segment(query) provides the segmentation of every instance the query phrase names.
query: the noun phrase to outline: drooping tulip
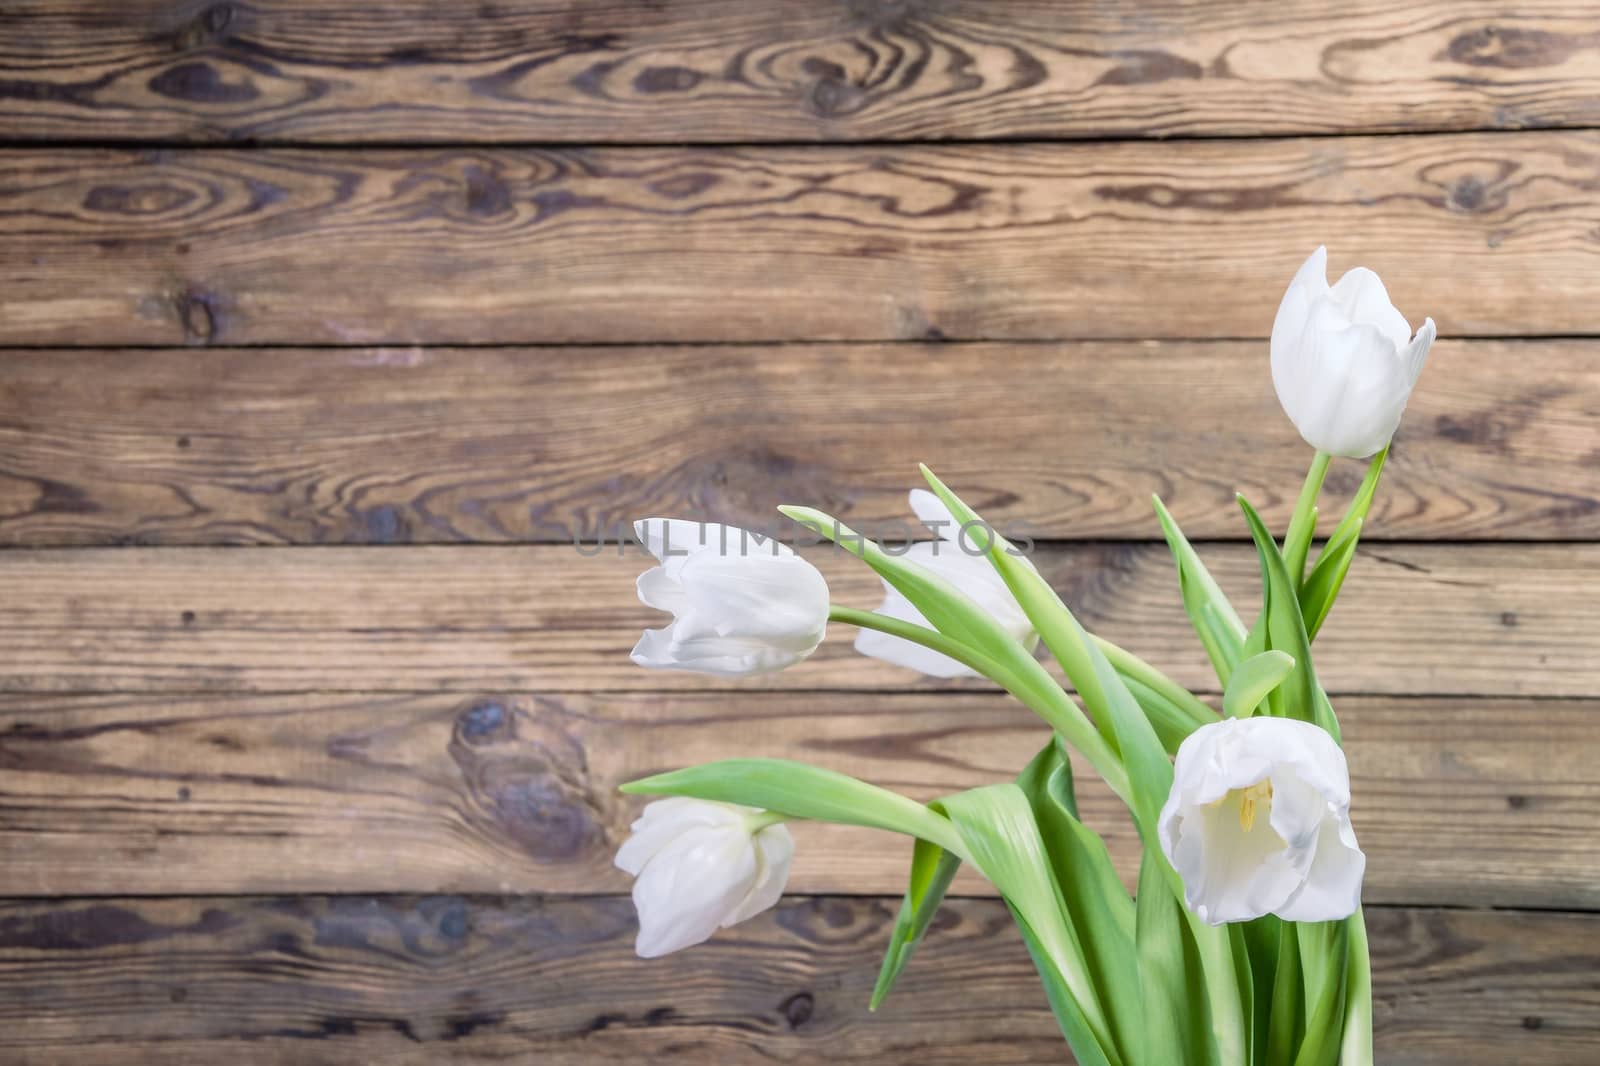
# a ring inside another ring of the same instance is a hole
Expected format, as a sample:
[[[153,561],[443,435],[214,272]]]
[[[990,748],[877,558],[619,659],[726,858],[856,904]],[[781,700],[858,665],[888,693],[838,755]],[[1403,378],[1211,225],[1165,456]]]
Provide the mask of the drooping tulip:
[[[776,904],[786,885],[794,844],[787,827],[755,808],[680,797],[651,802],[632,826],[632,834],[616,854],[615,865],[636,878],[631,894],[640,920],[635,953],[644,958],[661,956],[706,941],[719,929],[744,921]]]
[[[1407,321],[1393,306],[1379,277],[1368,268],[1353,268],[1330,287],[1326,279],[1327,250],[1320,246],[1299,269],[1282,299],[1273,326],[1270,344],[1272,378],[1280,403],[1305,440],[1315,448],[1331,455],[1366,458],[1385,447],[1395,432],[1437,331],[1430,317],[1413,337]]]
[[[1159,820],[1159,837],[1164,853],[1183,880],[1187,905],[1205,922],[1215,925],[1273,914],[1290,921],[1328,921],[1347,917],[1358,907],[1366,863],[1349,818],[1350,791],[1346,756],[1328,733],[1314,724],[1285,718],[1255,717],[1246,719],[1229,718],[1200,727],[1181,744],[1176,756],[1174,784]]]
[[[933,541],[920,541],[910,545],[903,556],[933,571],[979,605],[1031,651],[1038,644],[1038,634],[989,560],[978,551],[982,534],[975,530],[966,536],[946,506],[933,493],[918,489],[909,493],[912,510],[940,539]],[[912,642],[871,629],[861,629],[854,644],[859,653],[940,678],[980,676],[960,662]],[[927,620],[901,593],[885,582],[885,598],[876,613],[927,627]]]
[[[644,604],[674,614],[674,621],[664,628],[645,631],[632,652],[633,661],[646,667],[692,670],[731,678],[780,670],[808,657],[823,639],[829,610],[829,592],[822,574],[788,547],[740,528],[708,523],[652,518],[635,523],[636,536],[662,564],[639,576],[637,593]]]

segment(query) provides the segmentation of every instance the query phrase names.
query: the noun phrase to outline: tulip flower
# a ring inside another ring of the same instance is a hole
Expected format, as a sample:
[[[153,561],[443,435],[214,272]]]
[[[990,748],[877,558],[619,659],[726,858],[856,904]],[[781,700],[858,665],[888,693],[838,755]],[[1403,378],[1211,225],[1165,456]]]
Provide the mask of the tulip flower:
[[[1331,921],[1352,915],[1359,904],[1365,861],[1349,819],[1349,781],[1345,755],[1327,732],[1313,724],[1283,717],[1229,718],[1200,728],[1184,741],[1177,753],[1173,786],[1159,819],[1159,837],[1164,853],[1183,880],[1187,906],[1210,925],[1249,920],[1269,913],[1291,921]]]
[[[661,563],[638,578],[637,593],[645,605],[674,614],[674,621],[664,628],[645,631],[632,652],[633,661],[646,667],[692,670],[730,678],[781,670],[809,656],[823,639],[830,606],[827,584],[815,567],[782,544],[735,527],[668,519],[649,519],[635,523],[636,536]]]
[[[903,557],[934,572],[975,602],[1031,651],[1040,638],[1002,579],[971,536],[964,538],[959,524],[934,494],[921,489],[910,492],[911,510],[941,539],[910,544]],[[859,653],[938,678],[975,677],[980,675],[953,659],[906,640],[869,629],[861,629],[854,644]],[[876,613],[927,627],[924,616],[897,590],[884,581],[885,598]]]
[[[677,797],[650,803],[632,826],[632,834],[616,854],[615,865],[636,878],[632,893],[640,924],[635,953],[644,958],[658,957],[706,941],[719,929],[739,923],[775,905],[786,886],[794,844],[788,829],[766,812],[731,804]]]
[[[1322,453],[1364,459],[1381,450],[1393,436],[1437,331],[1430,317],[1413,338],[1408,322],[1393,306],[1378,275],[1365,268],[1353,268],[1330,287],[1326,279],[1326,248],[1320,247],[1305,261],[1286,291],[1273,324],[1270,347],[1272,377],[1280,403],[1305,440]]]

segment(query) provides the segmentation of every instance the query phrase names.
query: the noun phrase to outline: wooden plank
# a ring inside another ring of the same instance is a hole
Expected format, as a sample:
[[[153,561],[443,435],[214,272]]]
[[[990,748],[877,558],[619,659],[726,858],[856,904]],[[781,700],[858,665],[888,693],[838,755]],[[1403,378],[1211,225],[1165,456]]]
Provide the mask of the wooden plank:
[[[648,565],[636,545],[584,557],[573,545],[262,549],[48,549],[0,553],[7,600],[0,622],[0,691],[467,691],[685,690],[726,687],[698,675],[638,669],[627,657],[640,632],[665,620],[635,599],[634,580]],[[1595,617],[1600,545],[1393,545],[1364,547],[1318,646],[1318,672],[1330,693],[1588,696],[1600,690]],[[1192,689],[1215,683],[1183,613],[1169,554],[1163,544],[1041,546],[1035,559],[1088,627],[1148,658]],[[838,625],[813,658],[788,671],[731,685],[735,689],[932,689],[943,685],[853,654],[853,631]],[[1258,602],[1259,566],[1248,545],[1206,545],[1204,557],[1247,618]],[[835,602],[871,608],[882,600],[877,577],[842,551],[809,549],[829,581]]]
[[[616,534],[638,515],[689,513],[748,527],[769,524],[779,502],[816,501],[856,526],[891,533],[910,519],[904,495],[920,459],[966,490],[989,518],[1045,538],[1157,538],[1149,495],[1159,492],[1192,538],[1241,537],[1233,492],[1244,491],[1279,529],[1286,525],[1308,454],[1276,403],[1260,342],[1078,343],[1053,345],[834,345],[761,348],[380,349],[15,351],[0,363],[0,543],[10,545],[112,544],[562,542]],[[1600,539],[1600,466],[1595,460],[1594,412],[1600,409],[1600,347],[1591,341],[1440,342],[1396,443],[1366,539]],[[1328,510],[1352,493],[1361,465],[1335,466]],[[1507,387],[1506,366],[1538,367],[1538,381]]]
[[[638,4],[504,0],[486,6],[265,0],[242,4],[165,0],[12,0],[0,14],[0,137],[228,140],[734,141],[1137,136],[1506,128],[1595,124],[1600,84],[1594,11],[1570,0],[1518,4],[1513,11],[1495,0],[1435,0],[1403,8],[1371,0],[1341,5],[1336,19],[1319,0],[1260,5],[1228,0],[1203,5],[961,0],[940,4],[860,0],[841,5],[732,0]]]
[[[330,892],[626,892],[629,881],[610,864],[642,802],[617,793],[625,780],[713,759],[759,755],[811,761],[926,799],[1012,777],[1036,752],[1046,732],[1029,712],[998,694],[709,694],[469,695],[378,695],[11,697],[0,698],[0,895]],[[1600,701],[1351,698],[1338,701],[1353,770],[1356,826],[1370,862],[1365,899],[1381,903],[1600,908],[1600,786],[1591,770],[1600,760]],[[910,841],[857,829],[803,824],[791,886],[794,891],[895,893],[903,889]],[[1080,806],[1133,883],[1138,843],[1117,800],[1080,764]],[[957,893],[990,893],[981,878],[963,875]]]
[[[891,999],[874,1015],[865,1006],[893,920],[894,900],[869,898],[795,899],[688,952],[647,962],[632,957],[632,907],[626,899],[538,900],[382,897],[72,901],[6,904],[0,911],[0,1047],[15,1066],[114,1066],[182,1062],[340,1064],[381,1061],[402,1066],[517,1061],[566,1066],[599,1063],[1031,1063],[1065,1060],[1065,1051],[1019,937],[999,901],[948,901]],[[1367,913],[1373,943],[1376,1056],[1386,1066],[1500,1066],[1511,1062],[1587,1066],[1600,1054],[1600,915],[1373,909]]]
[[[1412,321],[1431,314],[1445,336],[1600,333],[1600,310],[1588,281],[1600,266],[1590,208],[1600,189],[1600,133],[1525,133],[1221,143],[700,149],[245,151],[12,150],[0,154],[0,344],[334,343],[349,344],[939,339],[1265,337],[1285,284],[1314,246],[1329,244],[1336,272],[1361,263],[1379,271]]]

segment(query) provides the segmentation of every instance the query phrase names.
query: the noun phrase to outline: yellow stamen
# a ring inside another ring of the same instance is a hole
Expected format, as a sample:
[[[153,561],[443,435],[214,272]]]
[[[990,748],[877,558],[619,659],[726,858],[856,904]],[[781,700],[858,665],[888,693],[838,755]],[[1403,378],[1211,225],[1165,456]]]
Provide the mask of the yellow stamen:
[[[1270,779],[1265,779],[1246,789],[1240,791],[1240,801],[1239,816],[1241,828],[1248,833],[1253,827],[1256,817],[1258,804],[1265,805],[1271,802],[1273,793]]]

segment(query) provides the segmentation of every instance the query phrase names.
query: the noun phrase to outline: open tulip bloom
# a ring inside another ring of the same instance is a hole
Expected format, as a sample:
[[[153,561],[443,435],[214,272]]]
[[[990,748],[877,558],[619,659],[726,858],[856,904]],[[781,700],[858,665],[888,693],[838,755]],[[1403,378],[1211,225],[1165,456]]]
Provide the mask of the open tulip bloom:
[[[645,634],[633,656],[640,664],[737,676],[784,668],[810,655],[829,620],[859,627],[861,652],[934,676],[984,676],[1034,711],[1050,730],[1036,757],[1013,778],[923,803],[829,770],[780,759],[732,759],[654,776],[623,786],[630,793],[675,797],[648,805],[616,860],[635,880],[640,955],[655,956],[692,945],[777,903],[794,846],[784,822],[814,820],[878,828],[913,838],[910,880],[870,1003],[876,1009],[909,961],[961,863],[988,877],[1011,908],[1072,1053],[1083,1066],[1362,1066],[1373,1061],[1369,950],[1359,902],[1365,862],[1352,821],[1350,782],[1336,715],[1314,671],[1311,648],[1339,593],[1373,499],[1392,436],[1434,333],[1430,320],[1414,340],[1374,273],[1356,270],[1328,287],[1320,248],[1290,285],[1271,338],[1272,377],[1288,414],[1317,452],[1281,543],[1244,499],[1238,501],[1261,564],[1261,607],[1248,627],[1158,499],[1154,508],[1176,563],[1183,606],[1216,673],[1220,708],[1203,701],[1133,654],[1088,633],[1036,569],[925,467],[929,492],[913,492],[912,509],[940,535],[937,544],[896,556],[815,509],[784,506],[783,513],[862,559],[886,584],[879,612],[828,604],[827,586],[808,562],[785,550],[726,547],[730,527],[641,522],[640,537],[663,563],[638,582],[644,603],[675,614],[671,626]],[[1075,751],[1125,804],[1143,851],[1133,892],[1115,870],[1101,836],[1078,816],[1070,752]],[[1365,478],[1309,567],[1323,480],[1333,455],[1371,456]],[[1041,643],[1065,674],[1076,699],[1034,655]]]

